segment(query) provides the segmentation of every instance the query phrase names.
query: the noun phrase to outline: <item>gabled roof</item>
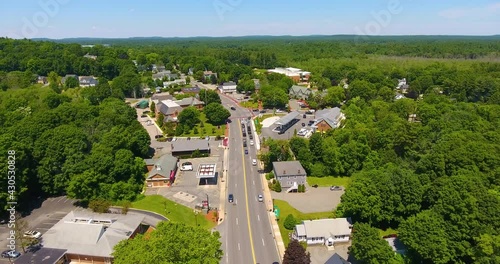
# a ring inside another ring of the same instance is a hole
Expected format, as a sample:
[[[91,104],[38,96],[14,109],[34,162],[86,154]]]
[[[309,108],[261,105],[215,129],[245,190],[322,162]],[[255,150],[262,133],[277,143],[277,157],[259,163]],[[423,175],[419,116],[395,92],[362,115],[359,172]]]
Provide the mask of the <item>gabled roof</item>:
[[[350,264],[350,262],[349,262],[343,258],[337,253],[335,253],[332,257],[325,262],[325,264]]]
[[[297,111],[293,111],[282,117],[277,121],[273,124],[282,125],[283,125],[287,124],[294,119],[298,118],[300,115],[301,114]]]
[[[197,86],[194,87],[182,88],[181,87],[181,91],[184,93],[198,93],[202,90]]]
[[[171,95],[167,93],[156,93],[152,95],[151,100],[156,100],[161,101],[168,100],[170,99],[171,101],[174,97]]]
[[[323,121],[327,122],[330,127],[335,128],[339,125],[337,121],[340,117],[341,113],[341,109],[337,107],[335,107],[333,108],[322,109],[315,112],[316,120],[316,122],[312,125],[315,126],[318,124],[322,121]]]
[[[191,106],[203,105],[204,103],[197,99],[198,98],[192,97],[187,97],[180,100],[175,101],[175,103],[182,107]]]
[[[305,170],[299,161],[284,161],[280,162],[272,162],[275,173],[275,176],[278,177],[287,176],[302,175],[306,175],[306,171]]]
[[[67,250],[65,249],[59,249],[42,247],[35,252],[27,252],[23,254],[18,258],[14,262],[14,264],[32,264],[56,264],[65,254]]]
[[[158,107],[158,111],[165,115],[166,116],[171,115],[177,112],[181,112],[182,111],[182,107],[175,102],[171,100],[165,100],[160,102],[159,102],[157,106],[155,107]]]
[[[92,256],[110,257],[113,251],[113,247],[121,241],[129,238],[139,226],[143,220],[145,216],[130,214],[125,215],[117,214],[102,214],[83,212],[75,212],[73,211],[68,214],[43,235],[44,247],[62,249],[67,249],[67,253],[72,254],[78,254]]]
[[[238,85],[234,82],[230,81],[231,82],[225,82],[221,85],[224,87],[225,86],[231,86]]]
[[[178,159],[170,154],[169,154],[161,156],[158,160],[154,161],[154,166],[148,174],[147,180],[148,179],[149,179],[156,175],[160,175],[166,178],[170,178],[171,171],[176,170],[177,166]]]
[[[302,95],[309,96],[312,92],[313,91],[309,88],[302,86],[294,85],[290,88],[289,93],[291,95]]]
[[[334,219],[328,219],[308,220],[304,220],[301,225],[303,225],[305,229],[308,238],[317,237],[324,237],[326,238],[334,236],[351,235],[351,228],[350,230],[351,225],[347,218],[336,218]]]

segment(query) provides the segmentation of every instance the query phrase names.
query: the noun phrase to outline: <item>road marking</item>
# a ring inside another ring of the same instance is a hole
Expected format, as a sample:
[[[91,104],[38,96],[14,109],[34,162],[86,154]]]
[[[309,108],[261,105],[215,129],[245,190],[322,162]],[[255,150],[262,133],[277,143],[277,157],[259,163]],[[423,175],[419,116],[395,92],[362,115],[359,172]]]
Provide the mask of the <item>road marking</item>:
[[[62,203],[65,203],[69,201],[69,199],[64,199],[66,200]]]
[[[258,221],[260,221],[260,217],[261,216],[257,215]]]
[[[253,179],[253,185],[255,185],[255,181]]]
[[[57,202],[58,203],[61,201],[63,201],[61,200],[65,198],[66,197],[62,197],[58,199]]]
[[[238,225],[238,218],[236,218],[236,225]]]
[[[237,187],[237,183],[235,183],[235,187]]]
[[[241,250],[240,243],[238,243],[238,250]]]
[[[263,246],[265,246],[265,243],[263,237],[262,240]]]
[[[246,209],[247,221],[249,234],[251,250],[253,261],[252,263],[256,263],[255,251],[253,241],[252,232],[250,222],[249,204],[248,201],[248,193],[246,181],[246,172],[245,159],[245,155],[243,149],[241,150],[243,171],[244,185],[245,195]],[[240,133],[242,133],[241,126],[239,126]]]

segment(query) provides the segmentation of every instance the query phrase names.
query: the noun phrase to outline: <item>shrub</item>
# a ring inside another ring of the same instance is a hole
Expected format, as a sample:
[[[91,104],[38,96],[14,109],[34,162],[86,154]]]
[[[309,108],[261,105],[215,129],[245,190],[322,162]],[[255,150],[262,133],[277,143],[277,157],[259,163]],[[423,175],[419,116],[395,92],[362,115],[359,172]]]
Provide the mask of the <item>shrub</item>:
[[[129,209],[131,206],[131,202],[129,201],[125,201],[123,205],[122,204],[122,208],[121,213],[123,214],[127,214],[129,210]]]
[[[284,221],[284,227],[288,230],[292,230],[294,229],[296,225],[296,221],[293,215],[292,214],[288,214]]]
[[[215,138],[215,140],[221,140],[222,137],[219,135],[218,134]]]
[[[282,191],[282,189],[279,181],[275,181],[274,188],[272,189],[276,192],[278,192],[278,193]]]
[[[95,199],[97,200],[92,200],[90,201],[88,206],[93,212],[102,213],[106,213],[108,212],[111,205],[111,202],[101,199]]]
[[[193,133],[197,135],[198,134],[199,134],[198,128],[196,127],[194,127],[193,132]]]
[[[212,127],[212,133],[211,131],[212,134],[216,133],[216,128],[214,127]]]
[[[274,179],[274,177],[275,177],[273,172],[272,171],[266,174],[266,178],[267,180]]]

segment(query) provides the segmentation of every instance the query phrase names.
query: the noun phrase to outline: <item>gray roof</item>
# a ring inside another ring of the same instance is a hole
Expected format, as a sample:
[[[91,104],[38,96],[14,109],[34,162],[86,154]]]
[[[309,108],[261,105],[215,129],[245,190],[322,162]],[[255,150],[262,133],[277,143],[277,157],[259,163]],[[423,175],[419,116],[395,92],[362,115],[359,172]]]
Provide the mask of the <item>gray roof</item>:
[[[341,113],[341,109],[337,107],[332,108],[322,109],[315,112],[316,120],[316,122],[312,125],[315,126],[323,120],[328,123],[330,127],[335,128],[338,126],[337,119],[340,117]]]
[[[277,177],[295,175],[306,175],[306,172],[299,161],[283,161],[279,162],[273,162],[273,167],[275,172],[275,176]]]
[[[19,258],[14,261],[15,264],[56,264],[56,262],[64,256],[67,250],[63,249],[49,248],[44,247],[34,252],[29,252],[22,254]]]
[[[92,256],[110,257],[113,251],[113,247],[121,241],[130,238],[131,234],[139,227],[145,216],[130,214],[125,215],[119,214],[102,214],[83,212],[77,212],[71,211],[43,235],[44,246],[49,248],[66,249],[68,254],[78,254]]]
[[[196,150],[205,151],[210,149],[209,144],[209,142],[205,140],[198,140],[194,139],[192,140],[178,140],[171,143],[172,151],[173,152],[187,152]]]
[[[306,233],[304,225],[296,225],[296,226],[295,230],[297,235],[300,236],[306,236]]]
[[[184,93],[199,93],[201,89],[197,86],[193,87],[185,88],[181,88],[181,91]]]
[[[168,105],[162,102],[159,102],[156,107],[158,107],[159,112],[166,116],[171,115],[172,115],[176,112],[180,113],[182,111],[182,107],[177,104]],[[173,104],[173,101],[172,102]]]
[[[172,100],[174,97],[171,95],[167,93],[156,93],[152,95],[151,100],[159,100],[157,101],[170,100],[168,99]]]
[[[98,84],[98,80],[96,79],[92,76],[80,76],[79,79],[79,83],[82,84],[96,85]]]
[[[349,262],[343,258],[337,253],[335,253],[332,257],[325,262],[325,264],[350,264],[350,262]]]
[[[236,83],[231,81],[229,82],[225,82],[221,85],[224,86],[232,86],[236,85]]]
[[[307,238],[315,237],[319,237],[328,238],[333,236],[350,235],[351,233],[350,224],[347,218],[337,218],[335,219],[329,219],[307,220],[303,221],[301,225],[303,225],[305,229]]]
[[[188,97],[180,100],[175,101],[179,106],[183,107],[190,106],[202,105],[205,104],[196,98],[194,97]]]
[[[167,70],[168,71],[157,72],[159,73],[153,74],[152,75],[152,79],[164,79],[162,78],[167,77],[171,79],[174,79],[178,77],[178,75]]]
[[[289,94],[292,95],[308,96],[312,93],[312,90],[308,88],[303,86],[293,85],[289,90]]]
[[[154,166],[150,172],[148,174],[148,179],[158,174],[166,178],[170,177],[171,170],[172,171],[177,169],[177,165],[178,159],[170,154],[169,154],[161,156],[158,160],[154,161]]]
[[[288,114],[281,118],[277,121],[274,123],[278,125],[283,125],[287,124],[301,115],[300,114],[298,111],[294,111],[289,113]]]

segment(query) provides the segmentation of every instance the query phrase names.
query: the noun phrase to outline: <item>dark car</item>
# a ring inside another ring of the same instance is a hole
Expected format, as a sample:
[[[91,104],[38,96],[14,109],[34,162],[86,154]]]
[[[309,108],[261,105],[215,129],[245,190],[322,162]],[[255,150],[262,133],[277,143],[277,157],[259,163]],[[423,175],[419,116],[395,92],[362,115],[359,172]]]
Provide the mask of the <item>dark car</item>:
[[[253,139],[253,135],[251,134],[249,134],[249,138],[252,140]]]
[[[231,203],[234,201],[234,197],[233,194],[229,194],[228,198],[228,202]]]
[[[1,253],[1,256],[4,258],[16,258],[20,256],[22,254],[19,252],[10,250],[6,250]]]
[[[318,184],[315,184],[311,186],[314,188],[318,188]]]
[[[303,114],[303,118],[306,118],[307,117],[306,114]]]
[[[237,109],[233,106],[231,106],[230,108],[231,110],[235,110]]]
[[[245,125],[243,124],[241,124],[241,128],[244,129],[245,129]]]
[[[163,135],[155,135],[155,139],[158,139],[163,137]]]
[[[34,244],[36,245],[32,245],[27,248],[27,251],[30,252],[35,252],[42,248],[42,244]]]
[[[243,130],[243,135],[242,133],[243,137],[246,137],[246,134]]]
[[[248,150],[246,148],[245,150],[245,154],[248,154]]]
[[[264,113],[268,112],[264,109],[260,111],[260,113]]]
[[[304,127],[307,125],[304,123],[301,124],[303,128]]]

